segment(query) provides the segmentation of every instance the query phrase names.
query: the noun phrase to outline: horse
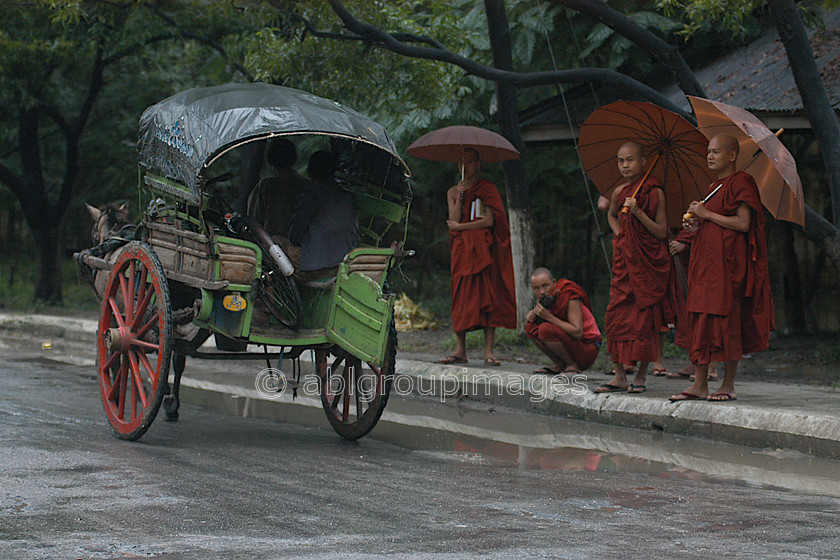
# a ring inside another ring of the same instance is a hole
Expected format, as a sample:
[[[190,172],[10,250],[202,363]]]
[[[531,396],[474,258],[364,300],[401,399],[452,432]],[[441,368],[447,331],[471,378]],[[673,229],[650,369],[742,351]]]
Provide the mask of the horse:
[[[91,234],[91,239],[95,246],[100,246],[111,237],[128,235],[127,231],[135,226],[128,221],[128,201],[120,205],[108,204],[98,208],[86,203],[85,205],[94,222]],[[103,297],[109,274],[108,270],[98,270],[95,274],[92,284],[99,301]],[[103,255],[102,258],[113,264],[122,251],[122,246]]]

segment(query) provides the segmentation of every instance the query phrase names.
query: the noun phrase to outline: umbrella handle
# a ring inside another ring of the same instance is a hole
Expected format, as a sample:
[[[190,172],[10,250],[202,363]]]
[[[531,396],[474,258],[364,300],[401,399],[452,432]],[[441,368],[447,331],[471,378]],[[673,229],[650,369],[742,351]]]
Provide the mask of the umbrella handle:
[[[643,177],[638,186],[634,192],[631,198],[635,198],[639,191],[658,161],[658,160],[661,155],[660,151]],[[621,208],[621,213],[626,214],[629,212],[629,208],[625,206]]]

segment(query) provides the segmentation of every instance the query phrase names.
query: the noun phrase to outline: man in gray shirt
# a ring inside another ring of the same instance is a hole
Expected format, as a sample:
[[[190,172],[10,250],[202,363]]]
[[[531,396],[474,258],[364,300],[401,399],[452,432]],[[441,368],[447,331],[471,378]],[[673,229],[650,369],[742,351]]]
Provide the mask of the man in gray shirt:
[[[318,278],[335,276],[337,268],[347,253],[359,245],[359,233],[357,211],[351,195],[335,182],[334,177],[337,166],[336,158],[331,152],[319,151],[312,154],[308,162],[307,173],[312,183],[304,192],[292,218],[289,230],[289,238],[292,244],[300,247],[300,259],[299,270],[308,278]]]

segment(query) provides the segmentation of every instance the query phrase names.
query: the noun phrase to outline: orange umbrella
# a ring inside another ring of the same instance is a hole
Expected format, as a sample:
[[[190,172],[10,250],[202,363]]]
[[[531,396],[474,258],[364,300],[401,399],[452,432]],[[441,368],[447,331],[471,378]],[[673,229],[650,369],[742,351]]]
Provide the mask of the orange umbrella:
[[[617,167],[616,154],[619,148],[628,141],[639,142],[647,156],[647,172],[662,181],[666,196],[667,222],[669,227],[681,226],[683,212],[690,202],[700,199],[714,178],[709,171],[706,160],[708,141],[698,129],[677,114],[647,102],[619,101],[597,108],[580,127],[579,152],[584,169],[599,191],[606,196],[624,180]]]
[[[736,165],[737,169],[748,173],[753,176],[758,186],[762,203],[776,219],[789,221],[804,226],[804,194],[794,158],[774,133],[767,128],[758,118],[747,110],[720,102],[689,96],[689,100],[697,117],[700,129],[710,138],[720,134],[727,134],[736,138],[741,146]]]
[[[409,155],[420,158],[435,161],[462,162],[465,148],[474,148],[479,154],[482,162],[500,162],[519,158],[519,152],[509,141],[499,134],[482,128],[464,125],[446,127],[430,132],[422,136],[411,144],[407,149]]]

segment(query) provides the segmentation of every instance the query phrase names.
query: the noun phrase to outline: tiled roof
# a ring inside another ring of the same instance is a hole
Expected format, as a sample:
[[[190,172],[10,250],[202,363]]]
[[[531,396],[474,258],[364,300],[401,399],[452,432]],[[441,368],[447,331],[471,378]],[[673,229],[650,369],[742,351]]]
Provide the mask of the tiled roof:
[[[791,72],[784,48],[775,29],[771,28],[747,46],[739,48],[694,72],[709,98],[744,108],[760,115],[804,115],[802,102]],[[831,103],[840,112],[840,9],[836,9],[824,15],[825,31],[809,30],[816,60]],[[588,83],[565,94],[572,122],[578,125],[598,106],[620,99],[634,99],[628,95],[613,88],[596,86],[594,96],[592,87]],[[565,126],[568,121],[560,95],[523,110],[520,114],[523,129],[544,127],[548,125]],[[684,110],[690,111],[688,100],[674,83],[659,89],[662,94]]]

